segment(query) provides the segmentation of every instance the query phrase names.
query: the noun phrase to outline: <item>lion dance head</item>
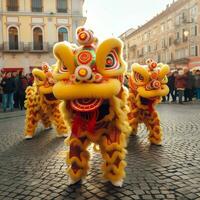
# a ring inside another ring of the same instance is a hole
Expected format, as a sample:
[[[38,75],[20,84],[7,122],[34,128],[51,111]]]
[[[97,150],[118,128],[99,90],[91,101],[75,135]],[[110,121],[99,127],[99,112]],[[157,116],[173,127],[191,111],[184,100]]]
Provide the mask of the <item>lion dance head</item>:
[[[32,74],[33,72],[34,80],[34,84],[38,89],[39,93],[44,96],[44,99],[49,102],[49,103],[54,101],[57,100],[53,94],[53,87],[55,83],[54,79],[53,78],[53,70],[47,63],[43,63],[42,68],[43,69],[33,69]]]
[[[124,74],[126,70],[126,65],[122,57],[122,42],[116,38],[111,38],[106,40],[99,44],[97,39],[92,31],[81,27],[77,29],[76,36],[79,46],[74,45],[67,42],[63,42],[57,43],[54,47],[54,54],[57,60],[54,76],[56,83],[53,88],[53,92],[56,98],[66,101],[63,108],[65,114],[66,120],[71,121],[72,133],[69,139],[69,144],[70,148],[67,159],[70,166],[68,170],[72,182],[76,182],[86,175],[88,168],[89,153],[87,147],[91,141],[99,145],[102,154],[105,161],[103,165],[104,177],[116,185],[121,185],[124,174],[125,161],[123,160],[125,156],[125,135],[130,131],[127,118],[126,97],[127,92],[122,85]]]
[[[140,105],[139,104],[143,106],[148,105],[153,105],[160,102],[161,98],[162,97],[167,95],[169,91],[169,89],[167,85],[167,75],[170,71],[169,66],[161,63],[157,64],[156,62],[149,58],[146,62],[147,65],[143,65],[135,64],[132,65],[132,70],[129,82],[129,85],[131,89],[135,94],[136,101],[138,102],[138,106]]]

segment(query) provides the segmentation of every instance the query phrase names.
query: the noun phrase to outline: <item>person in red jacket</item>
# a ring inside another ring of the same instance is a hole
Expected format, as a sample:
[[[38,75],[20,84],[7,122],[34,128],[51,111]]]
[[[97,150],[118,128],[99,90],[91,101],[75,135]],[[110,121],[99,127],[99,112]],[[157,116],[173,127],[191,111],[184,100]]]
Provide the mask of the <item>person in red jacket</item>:
[[[183,104],[182,98],[183,98],[184,93],[187,83],[187,75],[185,73],[183,69],[179,69],[178,72],[178,73],[175,78],[175,86],[178,92],[179,102],[181,104]]]

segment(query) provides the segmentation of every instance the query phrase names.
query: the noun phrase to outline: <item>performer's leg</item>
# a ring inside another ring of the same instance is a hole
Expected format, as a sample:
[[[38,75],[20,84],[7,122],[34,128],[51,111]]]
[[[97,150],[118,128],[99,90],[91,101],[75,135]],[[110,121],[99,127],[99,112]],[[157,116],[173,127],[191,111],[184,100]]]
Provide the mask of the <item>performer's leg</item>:
[[[152,144],[160,145],[162,141],[162,130],[160,126],[160,122],[159,117],[156,111],[153,111],[153,113],[151,113],[151,116],[149,120],[147,121],[145,121],[145,123],[149,131],[149,139]]]
[[[122,133],[116,128],[112,128],[111,130],[108,130],[108,133],[102,136],[102,138],[100,142],[100,147],[103,159],[104,159],[104,163],[102,167],[103,172],[104,174],[104,178],[110,180],[113,185],[122,187],[123,181],[124,176],[125,178],[125,173],[124,169],[126,165],[125,159],[126,151],[125,149],[126,143],[125,135]]]
[[[42,114],[41,117],[42,124],[44,125],[45,129],[51,128],[52,127],[52,123],[50,119],[50,118],[51,117],[46,114]]]
[[[135,135],[137,134],[138,124],[138,112],[137,108],[133,108],[133,110],[131,110],[131,111],[128,115],[129,123],[132,128],[132,134]]]
[[[37,112],[38,111],[35,111],[29,108],[27,108],[26,113],[25,125],[24,134],[26,139],[28,139],[32,138],[35,132],[35,130],[37,126],[37,124],[39,120],[39,116]]]
[[[70,177],[70,184],[73,184],[77,182],[86,176],[89,168],[89,160],[90,156],[89,155],[89,151],[87,151],[87,147],[88,147],[90,143],[88,139],[86,137],[82,138],[75,137],[72,135],[69,139],[68,143],[69,147],[69,151],[67,155],[67,163],[69,166],[67,170],[68,173]]]
[[[63,117],[61,111],[60,111],[58,106],[56,106],[53,110],[53,120],[54,118],[53,122],[56,128],[57,132],[57,136],[60,137],[64,136],[66,137],[68,136],[70,132],[70,128],[67,122],[65,122]]]

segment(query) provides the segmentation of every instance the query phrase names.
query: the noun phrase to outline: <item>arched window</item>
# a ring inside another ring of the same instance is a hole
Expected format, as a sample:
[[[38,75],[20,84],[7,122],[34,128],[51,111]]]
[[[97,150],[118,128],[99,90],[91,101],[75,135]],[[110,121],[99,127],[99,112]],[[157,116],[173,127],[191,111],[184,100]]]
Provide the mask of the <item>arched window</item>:
[[[57,12],[60,13],[67,13],[67,0],[57,0]]]
[[[33,50],[43,50],[43,36],[42,29],[39,27],[35,27],[33,30]]]
[[[7,10],[10,11],[18,11],[19,5],[19,4],[18,0],[7,0]]]
[[[11,27],[8,29],[9,41],[9,49],[12,50],[18,50],[19,46],[18,45],[18,29],[15,27]]]
[[[66,28],[62,27],[58,29],[58,40],[59,42],[64,41],[68,41],[68,30]]]

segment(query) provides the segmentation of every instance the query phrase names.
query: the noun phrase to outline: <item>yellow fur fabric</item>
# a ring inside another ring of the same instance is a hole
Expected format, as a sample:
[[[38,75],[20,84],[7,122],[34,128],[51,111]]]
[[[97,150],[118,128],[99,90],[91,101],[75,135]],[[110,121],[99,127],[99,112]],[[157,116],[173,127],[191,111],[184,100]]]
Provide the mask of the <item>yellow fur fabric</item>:
[[[72,134],[66,142],[69,147],[69,151],[67,156],[68,172],[72,180],[76,182],[86,176],[89,166],[89,153],[87,149],[91,143],[98,145],[104,161],[102,168],[104,177],[113,183],[117,182],[121,183],[125,175],[124,169],[126,165],[125,159],[126,151],[125,149],[128,135],[131,131],[128,121],[128,115],[129,110],[127,106],[128,91],[122,87],[123,76],[126,70],[126,64],[122,57],[123,44],[118,38],[110,38],[97,45],[97,39],[93,36],[93,32],[84,28],[78,28],[76,37],[80,46],[76,47],[70,43],[64,42],[57,43],[54,47],[54,55],[57,60],[53,76],[56,82],[53,88],[53,92],[56,98],[60,99],[65,101],[62,106],[65,121],[68,121],[72,127]],[[89,102],[101,102],[96,106]]]
[[[60,101],[58,100],[57,100],[50,102],[45,99],[43,95],[39,93],[37,88],[34,83],[34,85],[33,86],[29,86],[26,90],[26,102],[25,100],[26,114],[25,124],[24,135],[27,137],[33,137],[36,128],[39,121],[41,121],[45,128],[49,128],[53,124],[55,125],[57,132],[57,136],[61,136],[67,133],[70,129],[63,119],[62,113],[61,112],[59,108]]]
[[[104,178],[105,178],[111,181],[116,181],[120,180],[125,177],[125,173],[124,169],[126,165],[125,158],[126,152],[125,148],[127,143],[127,138],[131,131],[131,127],[129,125],[127,117],[128,109],[126,103],[128,98],[128,94],[126,89],[124,88],[122,93],[121,98],[115,96],[109,100],[110,106],[109,114],[105,116],[102,120],[98,122],[98,124],[103,123],[107,123],[108,125],[106,128],[102,127],[95,130],[95,134],[92,134],[85,131],[80,130],[81,137],[77,138],[72,136],[65,141],[66,145],[70,147],[75,146],[76,148],[81,150],[81,154],[75,155],[70,158],[69,151],[67,155],[67,163],[70,167],[66,170],[74,181],[77,181],[86,176],[89,168],[89,153],[87,149],[90,143],[92,142],[98,145],[104,161],[102,167]],[[117,128],[120,132],[120,136],[119,142],[109,143],[108,141],[108,137],[113,128]],[[71,117],[70,117],[73,113],[66,109],[68,102],[65,102],[62,106],[64,117],[66,121],[70,121]],[[75,173],[70,166],[76,165],[78,169]],[[121,161],[116,165],[117,159]]]
[[[160,120],[158,114],[155,109],[155,105],[161,101],[162,97],[168,94],[169,90],[166,84],[167,82],[167,78],[166,76],[169,72],[169,66],[165,65],[161,63],[158,64],[151,60],[148,66],[142,66],[138,64],[132,64],[132,72],[129,78],[129,105],[130,109],[129,118],[129,122],[133,130],[133,134],[137,133],[138,123],[144,123],[149,131],[149,141],[153,144],[161,145],[162,140],[162,130],[160,126]],[[152,85],[156,83],[158,87]]]
[[[139,96],[135,96],[135,94],[134,93],[130,91],[129,101],[130,109],[131,110],[129,114],[129,122],[131,126],[133,131],[132,132],[133,134],[137,134],[138,124],[140,123],[144,123],[149,131],[149,139],[152,144],[161,144],[162,140],[162,130],[160,126],[160,120],[158,114],[153,106],[153,110],[149,111],[148,106],[142,105],[140,101]]]

